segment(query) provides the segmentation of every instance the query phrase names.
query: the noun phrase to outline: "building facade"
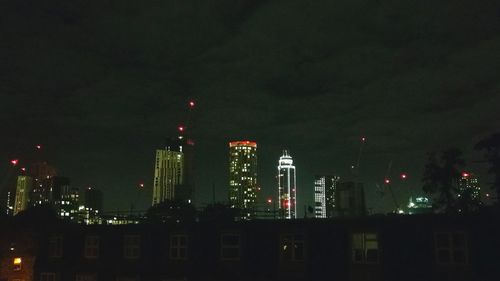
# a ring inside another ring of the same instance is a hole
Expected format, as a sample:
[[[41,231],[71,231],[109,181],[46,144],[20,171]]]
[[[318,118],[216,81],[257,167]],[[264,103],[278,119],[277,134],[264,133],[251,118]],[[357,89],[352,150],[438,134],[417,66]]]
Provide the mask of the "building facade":
[[[336,215],[340,216],[349,217],[358,217],[366,215],[366,209],[363,185],[362,183],[349,181],[347,182],[339,182],[338,186],[335,192]]]
[[[252,141],[232,141],[229,145],[229,202],[231,207],[242,210],[242,218],[253,218],[255,214],[258,187],[257,184],[257,143]]]
[[[166,140],[165,148],[156,150],[155,167],[153,190],[153,196],[152,205],[158,204],[165,201],[181,201],[191,203],[194,196],[194,181],[193,177],[194,157],[194,143],[180,135],[179,137]]]
[[[315,215],[316,218],[330,218],[334,217],[335,211],[335,193],[338,183],[340,179],[338,176],[326,175],[319,175],[315,177],[314,185]]]
[[[278,168],[278,182],[279,214],[280,218],[285,219],[293,219],[297,218],[296,178],[296,168],[293,164],[293,160],[289,153],[285,150],[279,160],[277,170]]]
[[[480,200],[480,193],[481,189],[477,178],[474,173],[467,172],[463,172],[459,181],[458,190],[459,188],[459,196],[468,196],[473,200]]]
[[[32,188],[33,182],[32,177],[23,175],[17,176],[16,192],[14,208],[14,210],[13,214],[16,215],[20,212],[25,210],[28,208],[29,204],[29,196]]]

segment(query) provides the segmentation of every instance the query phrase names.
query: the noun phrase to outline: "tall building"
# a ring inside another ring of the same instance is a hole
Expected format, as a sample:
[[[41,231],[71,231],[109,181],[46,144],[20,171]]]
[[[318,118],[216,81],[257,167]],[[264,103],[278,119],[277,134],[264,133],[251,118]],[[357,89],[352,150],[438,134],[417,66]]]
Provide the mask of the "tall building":
[[[81,220],[86,224],[97,224],[101,223],[102,213],[102,204],[103,196],[101,191],[92,187],[88,187],[84,190],[83,199],[83,204],[79,208],[80,221]]]
[[[71,188],[69,178],[58,176],[48,176],[44,179],[38,179],[35,183],[32,191],[29,205],[33,206],[42,205],[48,205],[52,207],[61,218],[75,220],[77,219],[79,198],[78,189]]]
[[[315,197],[315,218],[329,218],[334,217],[335,209],[335,191],[337,187],[340,178],[338,176],[324,175],[315,177],[314,185]]]
[[[244,218],[251,218],[255,216],[255,212],[257,196],[257,143],[252,141],[233,141],[229,143],[229,200],[231,207],[240,209],[244,212],[242,216]]]
[[[480,191],[481,189],[479,185],[477,177],[472,173],[468,172],[463,172],[459,181],[458,190],[458,194],[459,196],[463,196],[465,195],[470,196],[470,199],[475,200],[480,200]]]
[[[193,163],[194,149],[194,143],[191,141],[181,136],[177,138],[167,140],[165,148],[156,150],[155,169],[153,191],[153,205],[169,200],[181,201],[191,203],[194,195]]]
[[[366,210],[364,192],[362,183],[357,183],[351,181],[347,182],[339,182],[338,186],[335,191],[336,215],[340,216],[357,217],[366,215]]]
[[[30,195],[33,183],[32,177],[23,175],[17,176],[16,192],[14,208],[13,214],[16,215],[20,212],[25,210],[28,208]]]
[[[415,214],[419,214],[432,213],[432,204],[429,199],[430,198],[424,197],[417,197],[414,199],[410,197],[408,205],[408,214],[412,215]]]
[[[279,208],[279,212],[280,218],[287,219],[294,219],[297,217],[296,184],[296,169],[293,164],[293,160],[289,153],[285,150],[279,160],[278,165],[278,188]]]

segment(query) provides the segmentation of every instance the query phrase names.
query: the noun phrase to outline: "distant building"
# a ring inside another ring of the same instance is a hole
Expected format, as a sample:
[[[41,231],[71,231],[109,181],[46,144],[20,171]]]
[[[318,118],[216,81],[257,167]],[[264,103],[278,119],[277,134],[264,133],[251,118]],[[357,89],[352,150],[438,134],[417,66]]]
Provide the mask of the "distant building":
[[[279,160],[278,167],[278,187],[279,209],[279,214],[280,218],[285,219],[293,219],[297,218],[297,209],[296,186],[296,169],[293,164],[293,160],[289,153],[285,150]]]
[[[339,182],[340,177],[336,176],[326,175],[315,176],[314,186],[315,212],[315,218],[330,218],[334,217],[335,209],[335,191]]]
[[[480,191],[481,189],[479,185],[477,177],[472,173],[468,172],[463,172],[459,181],[458,190],[459,188],[459,196],[464,196],[466,193],[473,200],[480,200]]]
[[[8,192],[7,190],[6,207],[6,214],[10,216],[14,215],[13,214],[14,208],[15,194],[13,191],[9,190]]]
[[[255,212],[257,196],[257,143],[252,141],[233,141],[229,143],[229,202],[231,207],[241,209],[244,213],[240,216],[243,218],[251,218],[255,216]]]
[[[33,177],[21,175],[17,177],[16,192],[14,208],[13,214],[16,215],[20,212],[21,212],[27,209],[29,205],[29,195],[30,195],[33,183]]]
[[[77,216],[79,209],[79,200],[78,189],[72,188],[71,189],[69,177],[54,176],[50,177],[48,176],[44,179],[38,179],[34,184],[31,194],[30,206],[45,205],[50,205],[62,219],[66,219],[77,220]]]
[[[176,200],[191,203],[194,195],[193,164],[194,143],[181,136],[177,138],[167,140],[165,148],[156,150],[155,169],[153,191],[153,198],[152,205],[154,205],[169,200]]]
[[[352,182],[340,182],[335,192],[336,214],[338,216],[344,216],[355,217],[362,216],[366,215],[366,210],[364,192],[362,183],[357,183],[350,181]]]
[[[432,213],[432,205],[428,197],[417,197],[414,199],[410,197],[408,205],[408,214],[413,215],[413,214],[417,214]]]

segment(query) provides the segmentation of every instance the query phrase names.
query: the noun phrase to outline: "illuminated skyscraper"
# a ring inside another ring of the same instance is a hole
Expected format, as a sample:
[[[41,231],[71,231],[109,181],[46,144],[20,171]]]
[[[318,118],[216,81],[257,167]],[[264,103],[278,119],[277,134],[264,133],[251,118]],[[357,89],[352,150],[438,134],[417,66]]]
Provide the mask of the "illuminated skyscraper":
[[[470,196],[470,199],[475,200],[480,200],[480,192],[481,188],[480,188],[477,177],[472,173],[468,172],[463,172],[459,181],[459,196]]]
[[[241,209],[243,213],[242,217],[247,218],[252,218],[255,214],[255,207],[257,195],[257,143],[250,141],[233,141],[229,143],[229,200],[231,207]]]
[[[335,191],[337,187],[340,178],[337,176],[333,176],[324,175],[320,176],[316,176],[314,182],[315,198],[315,218],[330,218],[334,216],[335,208]]]
[[[32,177],[28,176],[20,175],[17,179],[16,192],[14,208],[14,210],[13,214],[16,215],[20,212],[26,210],[28,207],[29,201],[29,197],[32,187],[33,182]]]
[[[191,203],[194,191],[193,172],[193,148],[194,144],[181,136],[175,139],[169,139],[166,144],[164,149],[160,149],[156,150],[155,170],[153,188],[153,205],[160,203],[167,200],[176,200]]]
[[[280,201],[279,208],[279,212],[280,218],[287,219],[295,219],[297,214],[296,203],[296,170],[293,164],[293,160],[289,153],[285,150],[279,160],[278,169],[278,197]]]

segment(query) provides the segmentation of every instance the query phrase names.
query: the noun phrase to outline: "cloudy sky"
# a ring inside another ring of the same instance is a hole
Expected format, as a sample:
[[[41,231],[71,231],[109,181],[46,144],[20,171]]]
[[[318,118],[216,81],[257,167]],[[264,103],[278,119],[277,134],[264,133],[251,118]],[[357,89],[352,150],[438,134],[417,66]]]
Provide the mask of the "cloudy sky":
[[[275,1],[253,0],[179,1],[155,0],[145,1],[28,0],[0,2],[0,147],[0,178],[8,174],[8,159],[29,157],[35,144],[43,143],[46,157],[63,175],[70,176],[75,187],[96,186],[105,192],[105,208],[109,211],[128,209],[131,202],[143,210],[150,205],[155,150],[167,136],[175,134],[177,125],[185,121],[187,100],[193,99],[197,102],[191,133],[196,142],[197,202],[200,206],[211,201],[211,186],[215,183],[217,200],[227,198],[228,141],[242,139],[257,140],[259,148],[259,182],[263,188],[262,201],[276,191],[276,163],[283,149],[289,149],[297,165],[299,205],[311,205],[313,200],[313,176],[323,172],[348,177],[350,167],[357,157],[360,135],[368,138],[361,161],[361,174],[370,209],[386,212],[392,208],[390,197],[376,195],[376,185],[381,183],[392,160],[392,177],[405,170],[410,178],[404,185],[395,181],[396,192],[401,203],[411,187],[418,193],[426,152],[456,146],[464,150],[469,161],[480,160],[471,147],[482,137],[499,130],[500,110],[500,3],[496,1],[429,1],[291,0]],[[468,169],[482,174],[486,167],[471,162]],[[137,191],[137,183],[146,182],[146,191]]]

